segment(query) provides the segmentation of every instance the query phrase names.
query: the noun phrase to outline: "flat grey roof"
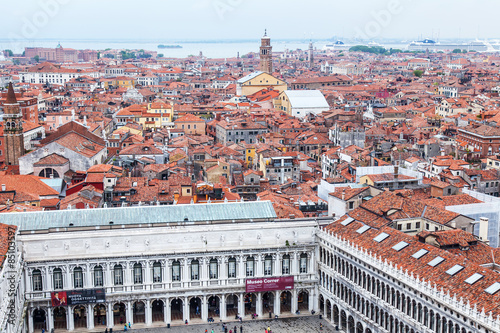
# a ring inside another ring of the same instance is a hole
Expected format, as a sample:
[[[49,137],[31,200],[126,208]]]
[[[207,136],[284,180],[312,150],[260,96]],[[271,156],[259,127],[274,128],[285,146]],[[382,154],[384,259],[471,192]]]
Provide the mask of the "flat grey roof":
[[[188,224],[193,222],[245,220],[254,219],[275,219],[277,216],[270,201],[255,201],[251,202],[240,202],[175,205],[126,207],[89,209],[76,209],[53,211],[21,212],[0,214],[0,223],[18,226],[21,231],[36,230],[45,230],[51,228],[104,226],[109,226],[111,220],[114,225],[134,224],[177,223]]]

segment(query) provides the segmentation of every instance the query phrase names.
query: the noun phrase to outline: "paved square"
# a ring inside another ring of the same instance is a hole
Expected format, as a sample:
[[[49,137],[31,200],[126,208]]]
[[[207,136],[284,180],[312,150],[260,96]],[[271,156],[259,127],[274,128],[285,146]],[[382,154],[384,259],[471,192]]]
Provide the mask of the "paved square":
[[[295,318],[284,318],[276,320],[249,320],[241,322],[227,322],[228,330],[234,330],[234,326],[236,325],[238,333],[240,333],[240,325],[243,327],[243,333],[249,333],[260,332],[264,333],[266,328],[270,327],[273,333],[302,333],[336,332],[335,328],[330,325],[326,320],[321,319],[317,316],[306,316]],[[174,326],[169,329],[165,327],[159,328],[145,328],[128,330],[132,333],[204,333],[206,328],[211,333],[212,328],[215,333],[222,333],[222,323],[207,323],[205,324],[199,324],[180,326]],[[320,330],[320,324],[323,324],[323,330]]]

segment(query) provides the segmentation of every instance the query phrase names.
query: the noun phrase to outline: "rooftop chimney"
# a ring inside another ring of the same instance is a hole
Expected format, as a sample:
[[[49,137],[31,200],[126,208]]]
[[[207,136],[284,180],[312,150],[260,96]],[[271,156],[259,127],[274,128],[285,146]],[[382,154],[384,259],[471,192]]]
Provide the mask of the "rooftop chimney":
[[[483,241],[488,241],[488,231],[489,219],[485,217],[480,217],[479,226],[479,238]]]
[[[6,191],[6,186],[7,185],[3,184],[0,186],[2,187],[2,191]]]

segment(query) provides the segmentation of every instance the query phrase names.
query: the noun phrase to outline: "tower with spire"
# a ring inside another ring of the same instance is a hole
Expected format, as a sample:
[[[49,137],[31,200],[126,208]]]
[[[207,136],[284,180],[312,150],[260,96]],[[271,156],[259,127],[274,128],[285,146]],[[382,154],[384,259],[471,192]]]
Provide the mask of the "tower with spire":
[[[312,41],[310,41],[309,46],[309,52],[308,56],[309,60],[309,66],[311,69],[314,65],[314,54],[313,45]]]
[[[265,33],[261,40],[260,55],[260,71],[270,74],[272,74],[273,71],[272,66],[272,50],[271,41],[270,39],[267,35],[267,30],[265,30]]]
[[[4,104],[4,110],[3,121],[5,144],[5,164],[10,165],[19,165],[19,159],[24,153],[24,145],[22,121],[22,114],[19,103],[17,101],[12,83],[9,83],[6,101]]]

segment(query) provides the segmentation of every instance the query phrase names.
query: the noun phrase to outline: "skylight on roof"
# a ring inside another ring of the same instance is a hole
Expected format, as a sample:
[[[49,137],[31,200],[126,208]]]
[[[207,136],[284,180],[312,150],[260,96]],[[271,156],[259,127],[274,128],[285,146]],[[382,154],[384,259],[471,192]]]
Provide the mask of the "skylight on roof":
[[[495,283],[488,287],[485,291],[490,294],[493,295],[498,291],[500,290],[500,283],[496,282]]]
[[[460,265],[454,265],[454,266],[447,270],[446,273],[452,276],[453,276],[462,270],[464,267]]]
[[[346,218],[343,222],[340,223],[344,226],[348,226],[347,225],[354,221],[354,219],[350,217]]]
[[[382,232],[382,233],[375,237],[373,240],[379,243],[383,241],[384,240],[389,237],[389,234]]]
[[[400,251],[409,245],[409,244],[403,241],[400,242],[392,247],[392,249],[397,250],[395,251]]]
[[[370,229],[370,227],[366,225],[363,226],[357,230],[356,231],[357,233],[362,234],[365,232]]]
[[[425,249],[422,249],[418,251],[412,255],[413,258],[418,259],[419,259],[429,252],[429,251]]]
[[[445,259],[439,256],[435,258],[428,263],[428,265],[434,267],[438,265],[444,261]]]
[[[466,283],[471,284],[471,285],[475,283],[483,277],[484,276],[478,273],[476,273],[474,274],[465,280]]]

